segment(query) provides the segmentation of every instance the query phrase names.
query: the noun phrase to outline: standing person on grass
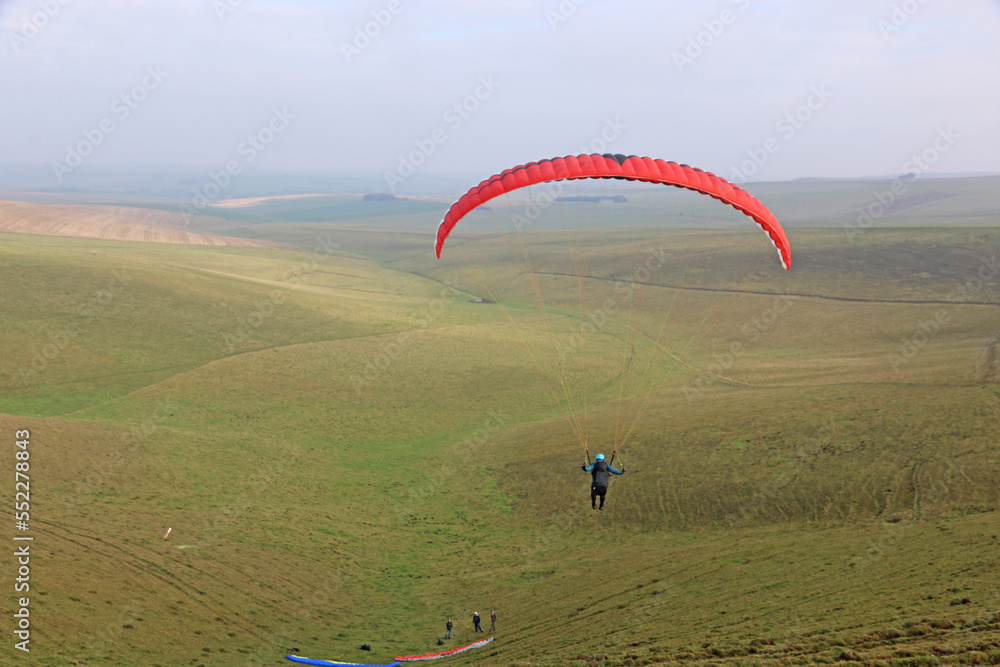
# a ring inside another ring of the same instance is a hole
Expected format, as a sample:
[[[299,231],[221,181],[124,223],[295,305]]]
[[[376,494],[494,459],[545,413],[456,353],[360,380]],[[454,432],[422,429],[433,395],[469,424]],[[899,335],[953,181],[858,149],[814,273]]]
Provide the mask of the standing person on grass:
[[[453,627],[453,623],[451,619],[449,618],[446,623],[446,634],[445,639],[449,639],[451,638],[451,634]]]
[[[476,632],[484,632],[480,625],[481,621],[480,617],[478,612],[474,612],[473,619],[474,627]]]
[[[612,467],[606,462],[603,454],[596,454],[594,463],[582,467],[583,471],[588,471],[592,473],[592,486],[591,491],[592,509],[596,509],[603,510],[609,482],[609,474],[621,475],[625,472],[624,468],[620,471]],[[596,500],[599,495],[600,499],[600,505],[598,508]]]
[[[490,619],[491,617],[491,632],[495,632],[495,627],[496,621],[498,617],[496,610],[495,609],[491,611]]]

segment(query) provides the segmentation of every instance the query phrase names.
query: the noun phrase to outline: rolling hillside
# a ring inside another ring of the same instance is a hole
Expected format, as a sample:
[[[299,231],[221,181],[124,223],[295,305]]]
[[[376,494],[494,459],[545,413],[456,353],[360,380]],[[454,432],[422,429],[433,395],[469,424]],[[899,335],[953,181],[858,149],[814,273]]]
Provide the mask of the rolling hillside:
[[[254,234],[281,248],[158,244],[0,232],[1,423],[7,460],[14,462],[14,430],[31,430],[32,663],[44,665],[281,665],[286,653],[366,663],[435,650],[449,616],[457,623],[451,648],[473,640],[471,613],[500,613],[495,643],[447,662],[486,665],[873,664],[1000,664],[1000,578],[997,574],[1000,418],[998,221],[980,204],[982,225],[877,224],[852,241],[841,226],[815,227],[792,213],[786,225],[794,250],[793,269],[744,272],[759,236],[676,228],[661,239],[689,270],[709,251],[716,267],[694,284],[668,262],[643,288],[651,303],[685,303],[661,343],[684,360],[649,375],[662,383],[621,455],[628,472],[613,481],[605,513],[590,510],[583,455],[528,354],[547,338],[518,267],[489,234],[455,239],[487,262],[509,308],[485,302],[461,265],[433,259],[424,211],[326,222],[302,219],[253,223]],[[590,266],[596,276],[617,275],[616,250],[642,241],[619,229],[595,229],[577,239],[606,248],[607,264]],[[594,385],[589,411],[596,452],[617,409],[612,391]],[[193,225],[206,233],[226,235],[251,222],[201,217]],[[788,306],[764,328],[744,328],[774,306],[778,294]],[[858,192],[831,205],[829,210],[854,208]],[[0,651],[5,662],[22,658],[9,641]],[[950,201],[963,202],[968,184],[956,182]],[[12,582],[16,564],[7,558],[0,570]],[[542,233],[539,254],[558,247]],[[557,291],[571,276],[547,276]]]

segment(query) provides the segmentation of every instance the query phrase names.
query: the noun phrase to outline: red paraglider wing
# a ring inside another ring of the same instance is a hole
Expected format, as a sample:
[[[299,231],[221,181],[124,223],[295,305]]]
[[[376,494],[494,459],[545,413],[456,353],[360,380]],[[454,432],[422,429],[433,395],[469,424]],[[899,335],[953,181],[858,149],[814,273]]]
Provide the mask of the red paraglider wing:
[[[790,248],[784,232],[776,217],[757,199],[741,188],[714,174],[682,164],[644,157],[604,154],[593,154],[557,158],[524,164],[504,171],[485,180],[470,190],[451,206],[438,228],[435,247],[436,255],[440,257],[444,241],[458,222],[468,213],[485,202],[516,189],[551,181],[593,178],[612,178],[664,184],[689,189],[708,195],[733,207],[755,220],[768,234],[786,270],[790,269]]]

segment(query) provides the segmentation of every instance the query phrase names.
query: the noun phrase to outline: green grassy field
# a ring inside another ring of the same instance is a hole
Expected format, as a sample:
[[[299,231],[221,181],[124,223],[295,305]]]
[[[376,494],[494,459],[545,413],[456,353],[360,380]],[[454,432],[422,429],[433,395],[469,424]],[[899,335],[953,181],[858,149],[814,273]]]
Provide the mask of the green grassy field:
[[[996,178],[909,182],[907,204],[858,231],[856,216],[887,182],[761,184],[752,190],[782,218],[793,248],[793,270],[785,273],[758,230],[731,230],[733,219],[679,199],[667,230],[636,229],[610,204],[569,240],[575,255],[567,259],[559,217],[585,210],[566,205],[543,211],[531,246],[532,272],[509,252],[500,209],[449,239],[444,260],[435,260],[430,241],[444,206],[422,201],[382,203],[377,211],[340,196],[281,202],[237,214],[197,216],[191,229],[279,241],[295,251],[196,247],[0,234],[1,424],[9,470],[15,468],[14,430],[30,429],[32,663],[42,665],[280,665],[286,653],[356,662],[388,662],[394,656],[436,651],[448,617],[457,625],[447,649],[473,641],[471,612],[501,614],[493,645],[446,660],[460,665],[1000,664],[999,486],[1000,380],[996,350],[1000,327],[1000,196]],[[549,391],[562,378],[587,390],[587,432],[593,454],[613,439],[624,367],[635,368],[642,414],[621,453],[629,472],[612,483],[606,512],[589,509],[583,450]],[[583,274],[593,303],[620,299],[615,316],[561,365],[552,343],[571,347]],[[664,263],[625,298],[615,289],[644,262],[650,247],[660,248]],[[646,219],[655,204],[641,195],[629,210]],[[23,660],[8,634],[0,663]],[[16,562],[3,560],[3,581],[15,580]]]

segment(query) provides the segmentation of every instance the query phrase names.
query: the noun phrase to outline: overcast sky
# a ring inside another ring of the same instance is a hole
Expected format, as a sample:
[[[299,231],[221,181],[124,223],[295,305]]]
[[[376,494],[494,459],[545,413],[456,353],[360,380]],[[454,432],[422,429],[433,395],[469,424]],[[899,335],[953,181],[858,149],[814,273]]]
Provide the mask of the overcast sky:
[[[521,162],[584,151],[638,154],[689,163],[739,181],[891,174],[914,168],[911,157],[923,155],[920,173],[1000,172],[1000,0],[702,0],[689,2],[641,0],[0,0],[0,160],[55,164],[78,159],[95,167],[156,162],[212,170],[251,164],[266,170],[487,175]]]

